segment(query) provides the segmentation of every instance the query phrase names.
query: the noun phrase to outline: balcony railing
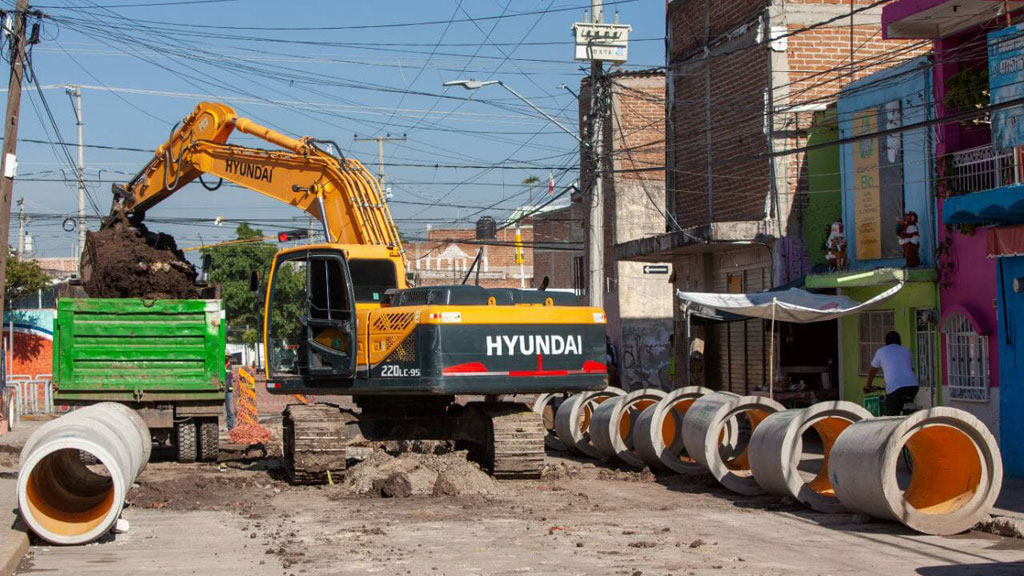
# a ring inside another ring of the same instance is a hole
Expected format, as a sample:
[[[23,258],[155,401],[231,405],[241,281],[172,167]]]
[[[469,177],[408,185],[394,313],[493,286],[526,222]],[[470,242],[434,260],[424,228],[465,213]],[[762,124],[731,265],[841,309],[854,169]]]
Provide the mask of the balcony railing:
[[[957,195],[992,189],[1021,182],[1020,167],[1015,150],[997,151],[990,145],[985,145],[952,153],[953,174],[948,186],[950,193]]]

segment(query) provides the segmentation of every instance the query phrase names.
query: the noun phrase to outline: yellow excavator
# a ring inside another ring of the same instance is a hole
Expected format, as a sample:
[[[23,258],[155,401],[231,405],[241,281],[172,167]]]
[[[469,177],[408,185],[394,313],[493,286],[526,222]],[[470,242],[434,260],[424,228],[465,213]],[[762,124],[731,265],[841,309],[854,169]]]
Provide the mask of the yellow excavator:
[[[151,208],[203,174],[210,174],[306,211],[321,223],[327,242],[284,249],[276,254],[266,282],[263,335],[267,390],[275,394],[351,395],[358,410],[346,410],[330,404],[290,405],[285,411],[283,425],[284,460],[293,483],[321,483],[344,472],[351,445],[388,440],[446,440],[461,444],[497,478],[538,477],[542,465],[544,429],[540,418],[521,403],[500,400],[507,395],[598,390],[608,385],[605,358],[605,314],[601,309],[575,305],[572,295],[542,291],[485,288],[471,285],[409,287],[406,278],[406,260],[399,234],[377,180],[358,160],[328,153],[332,142],[290,137],[240,117],[227,104],[203,102],[177,126],[150,162],[124,186],[114,186],[115,207],[139,223]],[[235,129],[277,147],[269,150],[226,143]],[[481,401],[458,402],[457,396],[483,396]]]

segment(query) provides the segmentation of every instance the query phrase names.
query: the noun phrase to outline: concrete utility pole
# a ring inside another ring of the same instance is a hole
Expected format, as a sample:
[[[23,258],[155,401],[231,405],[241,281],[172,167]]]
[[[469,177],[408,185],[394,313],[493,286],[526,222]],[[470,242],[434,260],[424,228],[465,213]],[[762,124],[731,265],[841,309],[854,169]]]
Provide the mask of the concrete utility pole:
[[[376,141],[378,145],[378,162],[377,166],[378,170],[378,178],[383,191],[385,176],[383,169],[383,142],[406,142],[406,136],[404,135],[400,137],[393,137],[389,136],[365,137],[361,137],[355,136],[353,141],[358,142]]]
[[[602,186],[602,154],[603,118],[600,83],[603,72],[603,60],[591,60],[591,98],[590,111],[592,131],[591,138],[591,147],[593,167],[593,181],[591,185],[589,213],[590,217],[590,228],[588,238],[589,289],[588,294],[589,306],[596,307],[603,307],[604,275],[604,202]],[[603,0],[591,0],[591,23],[603,23]]]
[[[78,244],[77,255],[80,257],[84,248],[86,238],[85,215],[85,197],[84,166],[84,151],[82,105],[81,89],[78,85],[66,86],[66,92],[72,99],[76,117],[78,145],[77,171],[78,197]]]
[[[17,0],[13,22],[13,29],[9,32],[10,58],[11,63],[7,107],[4,119],[4,138],[0,160],[0,288],[6,287],[6,267],[9,254],[9,240],[12,194],[17,165],[16,154],[19,115],[25,57],[28,0]],[[0,319],[3,319],[4,299],[0,297]]]

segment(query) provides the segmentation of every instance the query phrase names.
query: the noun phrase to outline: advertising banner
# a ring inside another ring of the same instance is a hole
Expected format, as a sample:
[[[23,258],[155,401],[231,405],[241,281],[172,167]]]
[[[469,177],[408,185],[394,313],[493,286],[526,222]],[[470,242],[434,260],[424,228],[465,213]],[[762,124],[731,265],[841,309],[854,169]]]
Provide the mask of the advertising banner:
[[[867,138],[853,143],[854,197],[855,253],[857,258],[863,260],[879,259],[881,255],[879,185],[880,177],[880,169],[877,138]],[[854,114],[853,123],[853,135],[858,136],[878,132],[878,108],[867,108]]]
[[[872,260],[901,257],[902,253],[896,230],[904,211],[902,134],[895,133],[884,136],[864,139],[853,143],[855,253],[858,260]],[[853,135],[857,136],[900,127],[902,123],[901,105],[898,100],[879,107],[868,108],[855,113],[853,121]]]
[[[992,32],[988,36],[988,52],[990,101],[993,105],[1024,98],[1024,25],[1019,24]],[[1010,149],[1024,144],[1024,106],[1019,105],[992,111],[991,118],[992,141],[993,147],[999,150]]]

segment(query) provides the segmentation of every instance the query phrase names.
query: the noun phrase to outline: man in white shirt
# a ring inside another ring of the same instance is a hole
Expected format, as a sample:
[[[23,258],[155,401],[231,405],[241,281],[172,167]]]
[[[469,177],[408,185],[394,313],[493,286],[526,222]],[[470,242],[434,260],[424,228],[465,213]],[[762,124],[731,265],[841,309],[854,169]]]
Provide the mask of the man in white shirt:
[[[885,384],[885,396],[886,415],[891,416],[900,415],[904,404],[913,402],[919,390],[919,386],[917,378],[913,371],[911,351],[901,345],[900,335],[894,331],[890,331],[885,338],[886,345],[878,349],[871,362],[864,391],[869,392],[873,390],[873,381],[881,368]]]

